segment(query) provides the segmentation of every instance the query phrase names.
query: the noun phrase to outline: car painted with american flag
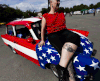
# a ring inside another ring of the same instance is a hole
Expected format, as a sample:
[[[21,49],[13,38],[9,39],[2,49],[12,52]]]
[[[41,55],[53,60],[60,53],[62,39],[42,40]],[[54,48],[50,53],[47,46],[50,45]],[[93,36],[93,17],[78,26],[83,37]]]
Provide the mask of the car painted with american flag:
[[[47,34],[45,32],[45,45],[41,46],[43,47],[38,47],[38,44],[41,40],[41,22],[42,18],[34,17],[32,18],[27,18],[15,20],[10,22],[6,24],[6,34],[2,35],[1,36],[1,37],[6,45],[10,47],[12,51],[16,54],[18,54],[26,58],[34,63],[44,69],[46,69],[46,67],[48,67],[53,71],[54,75],[58,77],[57,71],[55,67],[59,62],[60,60],[60,55],[56,49],[52,46],[48,40]],[[96,54],[96,50],[93,49],[93,42],[90,41],[87,37],[89,33],[88,31],[79,30],[75,29],[70,29],[66,28],[69,30],[80,35],[80,41],[81,39],[80,46],[76,51],[73,57],[73,64],[76,75],[76,81],[83,81],[87,79],[89,79],[97,73],[100,68],[100,64],[99,60],[93,57]]]

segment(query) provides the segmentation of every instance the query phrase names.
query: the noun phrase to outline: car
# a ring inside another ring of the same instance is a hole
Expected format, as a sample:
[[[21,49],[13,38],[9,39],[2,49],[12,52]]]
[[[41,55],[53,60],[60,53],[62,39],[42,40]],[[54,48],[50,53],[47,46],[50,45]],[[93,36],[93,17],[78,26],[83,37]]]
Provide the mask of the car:
[[[56,70],[56,65],[59,63],[60,59],[60,55],[56,49],[51,45],[48,39],[47,32],[46,30],[45,33],[45,45],[41,46],[43,47],[38,47],[38,44],[41,40],[41,22],[42,18],[34,17],[32,18],[27,18],[15,20],[10,22],[6,24],[6,34],[2,35],[1,36],[4,42],[4,44],[10,47],[13,53],[18,54],[26,58],[34,63],[44,69],[46,69],[46,67],[51,69],[55,76],[58,77],[57,68]],[[76,81],[83,81],[88,79],[89,80],[97,73],[100,68],[100,64],[99,60],[93,57],[96,53],[98,51],[94,49],[93,46],[94,45],[93,42],[90,41],[88,37],[89,33],[90,32],[82,30],[74,29],[70,29],[66,28],[69,30],[73,32],[78,34],[80,37],[81,43],[80,41],[80,46],[76,51],[72,59],[73,66],[75,71],[75,75]]]
[[[75,12],[73,14],[77,15],[81,15],[82,14],[81,11],[73,11]]]
[[[5,25],[5,22],[1,22],[3,23],[0,23],[0,25]]]

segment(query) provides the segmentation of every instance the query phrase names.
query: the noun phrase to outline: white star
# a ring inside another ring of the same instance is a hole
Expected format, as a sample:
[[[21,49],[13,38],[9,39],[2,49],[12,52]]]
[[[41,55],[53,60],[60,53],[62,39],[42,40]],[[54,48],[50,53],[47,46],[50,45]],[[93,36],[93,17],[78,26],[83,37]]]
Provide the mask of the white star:
[[[39,49],[40,52],[42,49],[42,47],[37,48]]]
[[[75,63],[75,61],[79,62],[78,57],[77,55],[76,57],[75,57],[73,62]]]
[[[44,56],[44,58],[47,57],[46,54],[47,53],[42,53],[42,56]]]
[[[50,44],[49,40],[47,44],[46,42],[47,45],[51,45]]]
[[[81,37],[82,39],[86,39],[82,36]]]
[[[100,68],[99,65],[98,67],[99,62],[95,63],[93,60],[92,63],[90,66],[94,67],[94,71],[96,68]]]
[[[58,52],[56,50],[52,50],[54,52]]]
[[[81,42],[81,45],[84,46],[85,46],[85,44]]]
[[[94,50],[90,47],[89,46],[90,51],[92,51]]]
[[[38,57],[42,60],[44,59],[40,56]]]
[[[77,75],[78,78],[82,79],[81,76]]]
[[[50,59],[45,60],[49,63],[51,63],[50,60]]]
[[[54,59],[56,62],[55,55],[54,58],[51,54],[51,58],[53,62]]]
[[[86,71],[84,68],[86,67],[81,67],[79,64],[79,67],[75,67],[81,71],[84,70],[82,71]]]
[[[51,51],[53,50],[48,48],[49,49],[45,52],[48,52],[48,54],[53,53]]]
[[[87,53],[85,54],[89,53],[89,50],[87,50],[86,47],[84,51]]]
[[[90,43],[88,41],[84,41],[88,44]]]
[[[60,54],[59,53],[57,54],[59,57],[60,59]]]
[[[45,66],[43,65],[45,64],[41,63],[42,66]]]

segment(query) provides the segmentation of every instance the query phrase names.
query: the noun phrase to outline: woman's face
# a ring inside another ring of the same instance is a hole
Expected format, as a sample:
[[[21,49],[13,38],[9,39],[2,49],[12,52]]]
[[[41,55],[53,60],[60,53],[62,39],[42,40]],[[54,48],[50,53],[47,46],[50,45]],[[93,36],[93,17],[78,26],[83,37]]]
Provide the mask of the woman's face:
[[[52,5],[54,9],[58,9],[60,4],[60,0],[52,0],[51,7]]]

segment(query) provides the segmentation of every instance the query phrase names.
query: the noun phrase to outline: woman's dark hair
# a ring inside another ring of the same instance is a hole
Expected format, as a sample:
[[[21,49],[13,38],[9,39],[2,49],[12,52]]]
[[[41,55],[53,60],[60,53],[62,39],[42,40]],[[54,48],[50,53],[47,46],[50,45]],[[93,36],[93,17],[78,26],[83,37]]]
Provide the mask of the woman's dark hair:
[[[48,0],[48,4],[50,4],[50,0]]]

